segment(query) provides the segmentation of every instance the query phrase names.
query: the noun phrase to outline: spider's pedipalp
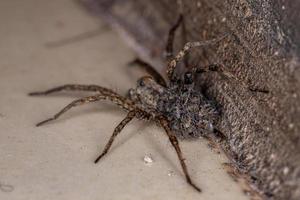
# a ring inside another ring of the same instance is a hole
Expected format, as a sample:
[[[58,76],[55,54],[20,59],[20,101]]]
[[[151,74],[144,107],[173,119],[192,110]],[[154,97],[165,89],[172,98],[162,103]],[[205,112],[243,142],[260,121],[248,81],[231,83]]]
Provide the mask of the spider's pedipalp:
[[[172,145],[175,149],[179,160],[183,171],[186,178],[186,180],[193,188],[199,192],[203,191],[192,181],[188,172],[187,167],[184,160],[185,160],[182,155],[181,148],[180,148],[178,140],[175,135],[173,135],[166,119],[163,118],[165,117],[159,117],[158,120],[161,125],[164,129]]]
[[[73,107],[74,107],[88,103],[93,102],[95,102],[101,100],[109,100],[122,108],[129,111],[135,109],[134,103],[131,101],[119,95],[115,94],[100,94],[98,95],[85,97],[74,101],[65,107],[51,118],[50,118],[39,123],[35,126],[40,126],[48,122],[55,120],[63,114],[69,110]]]

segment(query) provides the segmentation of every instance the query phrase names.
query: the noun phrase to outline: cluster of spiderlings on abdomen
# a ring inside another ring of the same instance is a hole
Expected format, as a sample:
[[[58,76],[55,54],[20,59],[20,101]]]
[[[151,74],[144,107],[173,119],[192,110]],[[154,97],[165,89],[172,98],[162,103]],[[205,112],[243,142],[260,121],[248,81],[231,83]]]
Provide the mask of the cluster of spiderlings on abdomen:
[[[170,127],[176,136],[182,139],[189,139],[195,138],[206,135],[213,131],[214,127],[214,123],[216,120],[217,112],[212,103],[207,100],[201,93],[195,91],[192,87],[188,88],[180,87],[171,87],[160,98],[157,106],[161,113],[162,113],[166,116],[170,123]]]
[[[173,134],[182,139],[191,139],[206,135],[213,131],[217,115],[216,110],[211,102],[210,102],[200,93],[194,90],[193,84],[186,85],[181,82],[175,84],[171,82],[168,87],[164,87],[158,84],[151,78],[146,78],[139,80],[137,88],[129,90],[129,98],[135,102],[136,106],[143,110],[144,110],[151,114],[153,118],[159,115],[165,116],[168,120]]]

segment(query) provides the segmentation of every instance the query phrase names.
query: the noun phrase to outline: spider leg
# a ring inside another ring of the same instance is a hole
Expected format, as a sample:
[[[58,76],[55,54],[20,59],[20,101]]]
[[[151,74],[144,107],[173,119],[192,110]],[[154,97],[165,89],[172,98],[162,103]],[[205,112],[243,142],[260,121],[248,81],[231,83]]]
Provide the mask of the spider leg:
[[[222,66],[217,64],[212,64],[203,68],[200,68],[196,67],[192,69],[193,73],[197,73],[199,74],[209,72],[217,72],[224,73],[224,70]]]
[[[182,34],[183,42],[186,42],[187,35],[186,28],[185,24],[183,20],[183,16],[181,13],[180,15],[176,22],[171,28],[169,31],[168,36],[166,48],[165,52],[166,54],[166,58],[169,62],[173,56],[174,50],[173,51],[174,45],[174,40],[175,34],[179,26],[182,25]],[[186,68],[189,66],[188,61],[188,57],[186,56],[184,60],[184,64]],[[184,44],[185,43],[181,44],[184,45]]]
[[[117,94],[117,93],[111,90],[100,86],[94,85],[87,85],[71,84],[67,84],[65,85],[64,85],[49,89],[49,90],[38,92],[33,92],[28,94],[31,96],[35,96],[46,95],[62,91],[83,91],[98,92],[101,94]]]
[[[164,79],[158,71],[157,73],[157,71],[154,67],[142,60],[138,58],[136,58],[136,59],[129,63],[129,65],[136,65],[140,67],[150,74],[154,79],[157,83],[165,87],[166,87],[166,83]]]
[[[268,94],[270,91],[266,89],[262,88],[256,88],[248,87],[248,89],[252,92],[256,92]]]
[[[211,40],[201,41],[191,42],[187,42],[181,51],[168,63],[167,70],[168,79],[173,80],[174,72],[175,68],[177,64],[188,52],[189,51],[193,48],[198,47],[210,45],[220,41],[221,40],[227,36],[229,34],[226,34],[222,36]]]
[[[159,122],[163,128],[164,128],[167,135],[168,136],[171,143],[175,149],[180,162],[181,166],[186,178],[186,181],[195,189],[199,192],[201,192],[201,189],[192,181],[188,172],[187,167],[184,160],[185,160],[182,155],[181,149],[180,148],[179,143],[176,137],[172,134],[167,121],[163,118],[158,118]]]
[[[95,102],[101,100],[109,100],[122,108],[130,111],[134,109],[135,107],[133,102],[119,95],[115,94],[100,94],[98,95],[85,97],[74,101],[69,104],[66,106],[51,118],[50,118],[39,123],[35,126],[40,126],[48,122],[55,120],[63,114],[72,108],[77,106],[85,104],[91,102]]]
[[[228,72],[226,72],[222,66],[217,64],[212,64],[207,67],[203,68],[194,68],[192,69],[193,73],[197,73],[199,74],[209,72],[215,72],[219,73],[224,76],[228,78],[230,78],[238,81],[238,79],[232,74]],[[248,86],[246,83],[242,84],[252,92],[269,93],[269,91],[267,89],[254,87]]]
[[[173,25],[169,31],[168,36],[166,48],[166,54],[167,60],[171,59],[173,56],[173,47],[174,39],[176,31],[180,25],[183,19],[183,17],[181,14],[178,19],[174,25]]]
[[[97,158],[94,162],[95,163],[96,163],[105,155],[106,155],[113,143],[115,138],[123,129],[136,115],[138,111],[134,110],[131,110],[127,115],[117,126],[114,130],[113,133],[110,138],[104,149],[100,155]]]

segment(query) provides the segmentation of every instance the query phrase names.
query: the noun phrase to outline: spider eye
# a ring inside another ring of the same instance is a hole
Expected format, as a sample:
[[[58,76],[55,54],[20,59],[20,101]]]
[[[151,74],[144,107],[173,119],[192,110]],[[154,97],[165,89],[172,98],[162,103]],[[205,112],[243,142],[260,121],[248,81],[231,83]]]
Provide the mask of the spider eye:
[[[186,72],[184,75],[184,84],[192,84],[193,82],[193,76],[192,72]]]
[[[138,85],[143,87],[144,85],[145,87],[145,83],[143,78],[142,78],[138,80],[137,83]]]

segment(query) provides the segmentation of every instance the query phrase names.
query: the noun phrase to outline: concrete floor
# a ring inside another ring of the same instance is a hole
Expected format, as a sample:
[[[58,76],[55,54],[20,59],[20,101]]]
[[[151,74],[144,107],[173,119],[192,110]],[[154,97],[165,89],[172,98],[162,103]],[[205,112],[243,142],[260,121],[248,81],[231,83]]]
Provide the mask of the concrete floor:
[[[142,74],[129,70],[124,66],[135,57],[133,52],[122,42],[116,34],[80,8],[72,0],[25,0],[0,1],[0,128],[0,200],[45,200],[49,199],[61,200],[74,199],[78,200],[107,199],[115,200],[134,199],[178,200],[189,199],[237,200],[248,199],[237,184],[227,175],[221,164],[226,161],[223,155],[218,154],[209,148],[206,141],[200,139],[192,142],[182,141],[181,145],[192,177],[203,190],[201,195],[186,184],[175,153],[161,128],[135,120],[128,126],[118,138],[109,154],[96,166],[92,161],[98,156],[111,134],[114,127],[125,117],[125,112],[108,103],[95,103],[72,110],[55,122],[38,128],[33,125],[51,116],[74,99],[87,95],[83,93],[52,95],[48,97],[30,97],[25,94],[29,92],[46,89],[66,83],[96,84],[112,88],[124,95],[128,88],[134,86],[136,79]],[[95,37],[55,47],[47,45],[65,38],[71,38],[79,34],[99,29],[103,28],[101,33]],[[143,161],[145,156],[150,156],[154,161],[147,164]]]

